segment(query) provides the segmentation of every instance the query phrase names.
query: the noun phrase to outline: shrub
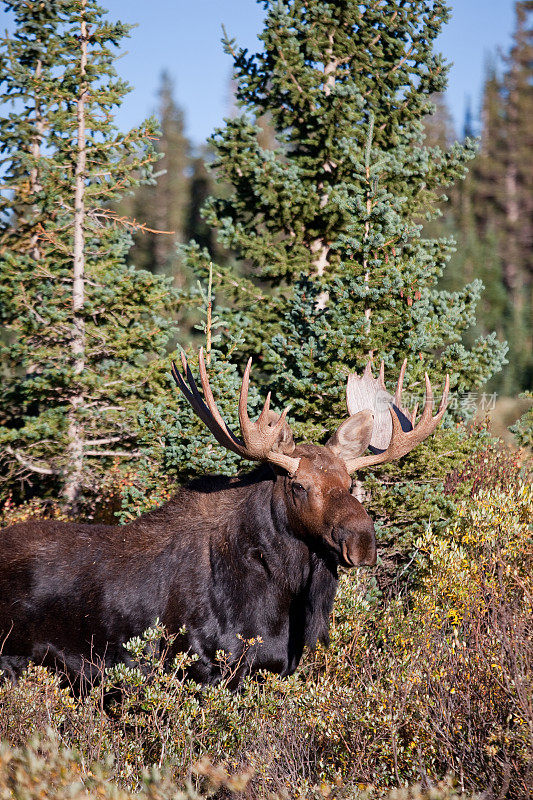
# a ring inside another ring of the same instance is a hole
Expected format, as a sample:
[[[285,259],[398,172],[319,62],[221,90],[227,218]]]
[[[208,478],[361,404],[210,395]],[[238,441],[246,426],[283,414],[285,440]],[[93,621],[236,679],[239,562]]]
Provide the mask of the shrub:
[[[394,596],[400,592],[407,593],[419,585],[421,559],[416,542],[430,525],[435,537],[443,535],[454,519],[461,502],[483,488],[511,489],[522,480],[518,454],[505,449],[501,442],[490,436],[484,425],[472,425],[465,429],[461,424],[454,428],[442,428],[427,442],[418,447],[400,461],[369,470],[363,486],[370,494],[365,506],[375,520],[382,564],[379,574],[379,585],[386,596]]]
[[[80,754],[59,744],[56,736],[49,730],[45,736],[33,739],[26,747],[14,749],[6,745],[0,746],[0,799],[40,800],[44,797],[52,797],[56,800],[201,800],[210,797],[247,797],[251,772],[230,775],[221,767],[213,766],[208,759],[203,759],[195,765],[194,772],[202,790],[201,795],[191,782],[187,782],[182,789],[174,783],[167,772],[153,768],[144,772],[141,786],[138,791],[132,792],[120,788],[113,780],[113,764],[111,758],[90,767],[85,765]],[[451,781],[443,781],[428,791],[417,785],[387,794],[389,800],[467,800],[466,796],[455,788]],[[376,795],[373,790],[361,791],[347,791],[342,787],[321,785],[309,793],[309,797],[323,800],[354,797],[363,800],[372,800]],[[271,800],[281,800],[282,795],[272,795]]]

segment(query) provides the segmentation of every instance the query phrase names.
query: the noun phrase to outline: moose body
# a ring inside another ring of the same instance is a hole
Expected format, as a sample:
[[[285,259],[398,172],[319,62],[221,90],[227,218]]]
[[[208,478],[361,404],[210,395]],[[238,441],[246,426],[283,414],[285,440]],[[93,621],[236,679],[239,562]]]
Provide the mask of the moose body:
[[[391,405],[392,431],[387,449],[369,456],[360,456],[372,441],[375,414],[367,408],[368,398],[363,396],[363,410],[352,407],[350,416],[324,446],[306,444],[295,446],[284,412],[280,418],[269,411],[269,398],[255,424],[247,418],[246,405],[250,364],[245,372],[239,405],[242,442],[229,431],[215,406],[201,353],[200,370],[206,405],[183,358],[185,376],[173,372],[187,399],[221,444],[247,458],[266,462],[251,473],[239,477],[206,476],[183,488],[163,506],[122,527],[33,520],[0,531],[0,669],[15,675],[31,661],[57,667],[90,678],[94,669],[129,659],[124,644],[159,620],[173,637],[169,655],[185,650],[197,655],[188,670],[189,676],[202,683],[215,683],[221,674],[216,652],[224,650],[234,671],[234,684],[246,674],[263,668],[286,676],[295,670],[305,647],[328,641],[329,616],[336,591],[339,565],[350,567],[376,564],[376,545],[373,521],[351,492],[351,473],[360,465],[379,463],[401,456],[432,432],[445,410],[445,396],[437,415],[432,418],[429,392],[420,424],[404,432],[400,420],[407,417],[399,405]],[[255,639],[257,645],[246,650],[245,640]],[[367,369],[364,388],[374,380]]]
[[[372,522],[360,504],[345,491],[348,486],[329,487],[337,501],[337,528],[332,534],[338,541],[337,555],[317,537],[303,536],[289,524],[286,497],[286,477],[276,474],[267,466],[242,477],[207,477],[191,483],[161,507],[124,526],[66,524],[53,521],[33,521],[13,526],[0,533],[0,630],[5,638],[0,668],[17,671],[30,660],[86,673],[95,665],[127,660],[124,643],[159,620],[175,638],[173,650],[190,650],[199,656],[189,669],[191,677],[205,684],[218,678],[216,654],[221,648],[240,664],[240,673],[264,668],[287,676],[296,668],[304,647],[327,641],[329,617],[336,589],[339,562],[351,567],[350,555],[341,556],[346,521],[361,520],[352,558],[362,565],[375,563],[375,542]],[[242,657],[243,641],[237,637],[261,640]],[[335,458],[331,458],[331,483],[344,476],[335,474]]]

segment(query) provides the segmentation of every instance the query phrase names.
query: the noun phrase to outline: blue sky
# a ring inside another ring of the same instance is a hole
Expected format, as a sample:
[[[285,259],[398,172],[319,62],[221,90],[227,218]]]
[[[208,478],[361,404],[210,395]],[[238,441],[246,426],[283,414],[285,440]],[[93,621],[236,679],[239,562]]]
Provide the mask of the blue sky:
[[[176,99],[185,112],[188,135],[197,143],[204,141],[227,113],[230,105],[229,86],[231,59],[223,53],[220,41],[222,23],[239,44],[254,51],[260,44],[256,37],[261,28],[264,14],[263,7],[252,0],[101,0],[101,4],[108,9],[111,18],[138,24],[124,47],[126,52],[116,66],[120,73],[134,88],[117,115],[119,127],[126,129],[136,124],[155,109],[157,88],[162,70],[168,69],[176,84]],[[470,96],[477,111],[486,57],[498,48],[508,49],[512,32],[514,0],[450,0],[454,16],[439,38],[438,45],[447,60],[453,62],[449,80],[448,101],[458,129],[462,128],[466,97]]]

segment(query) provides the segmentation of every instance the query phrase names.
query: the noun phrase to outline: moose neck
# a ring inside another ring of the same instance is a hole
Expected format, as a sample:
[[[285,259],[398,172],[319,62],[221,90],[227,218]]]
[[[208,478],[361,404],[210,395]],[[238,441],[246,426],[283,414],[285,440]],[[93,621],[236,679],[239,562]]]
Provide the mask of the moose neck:
[[[250,473],[228,481],[228,494],[236,493],[232,503],[232,516],[217,535],[222,535],[232,557],[225,562],[236,566],[241,564],[244,554],[249,564],[252,560],[264,570],[268,585],[287,598],[293,623],[298,630],[298,649],[303,649],[304,644],[314,648],[318,640],[327,644],[329,615],[331,611],[337,586],[337,565],[335,559],[318,545],[303,540],[290,526],[286,508],[284,477],[273,473],[269,466],[261,466]],[[220,497],[217,492],[210,495],[214,506],[221,510]],[[253,581],[253,568],[244,578],[244,582]],[[237,495],[240,502],[235,502]]]
[[[218,523],[211,531],[211,540],[213,545],[222,545],[234,555],[230,562],[238,566],[243,554],[248,551],[256,554],[263,562],[273,581],[287,588],[293,593],[298,593],[306,588],[311,573],[319,560],[323,562],[336,581],[337,567],[334,558],[316,542],[306,541],[290,525],[286,506],[284,476],[275,474],[269,466],[260,466],[251,472],[231,479],[219,476],[194,482],[184,491],[198,491],[202,493],[201,504],[209,506]]]
[[[326,646],[329,642],[329,616],[331,612],[337,588],[338,576],[337,563],[333,556],[317,543],[312,545],[310,541],[303,541],[295,531],[291,528],[286,510],[284,480],[283,476],[277,476],[276,481],[272,482],[271,503],[273,526],[277,534],[286,542],[287,552],[290,556],[282,567],[287,578],[291,568],[294,575],[298,575],[300,582],[297,587],[295,582],[291,587],[295,593],[293,608],[294,619],[300,630],[297,658],[299,660],[304,644],[313,649],[319,641]],[[305,573],[300,572],[292,566],[303,561],[306,565]]]
[[[289,615],[294,632],[289,635],[297,650],[302,650],[304,644],[313,647],[317,641],[327,642],[328,620],[337,587],[337,569],[335,561],[325,553],[311,547],[291,529],[287,517],[282,476],[276,476],[268,466],[261,466],[249,473],[235,477],[213,476],[198,479],[185,487],[163,507],[150,514],[149,529],[174,530],[166,545],[167,560],[180,576],[184,564],[188,564],[186,572],[196,575],[197,582],[208,580],[210,586],[219,588],[221,596],[232,599],[245,616],[264,615],[266,608],[277,608],[277,614]],[[194,542],[194,564],[190,559],[188,542]],[[183,525],[184,509],[188,509],[188,525]]]

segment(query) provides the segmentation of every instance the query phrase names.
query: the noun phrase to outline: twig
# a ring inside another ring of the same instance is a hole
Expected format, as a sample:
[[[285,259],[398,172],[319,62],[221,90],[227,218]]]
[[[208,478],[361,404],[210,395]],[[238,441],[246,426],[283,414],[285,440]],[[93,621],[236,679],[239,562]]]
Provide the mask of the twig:
[[[122,217],[109,210],[103,209],[97,212],[94,212],[90,215],[95,218],[102,218],[109,222],[110,221],[116,224],[122,225],[125,228],[141,232],[142,233],[149,233],[169,235],[174,235],[176,231],[170,230],[172,231],[153,229],[147,226],[146,223],[138,223],[135,218],[129,219],[126,217]]]
[[[137,458],[141,456],[141,452],[137,450],[138,451],[98,451],[85,451],[84,454],[86,456],[101,457],[118,457]]]

